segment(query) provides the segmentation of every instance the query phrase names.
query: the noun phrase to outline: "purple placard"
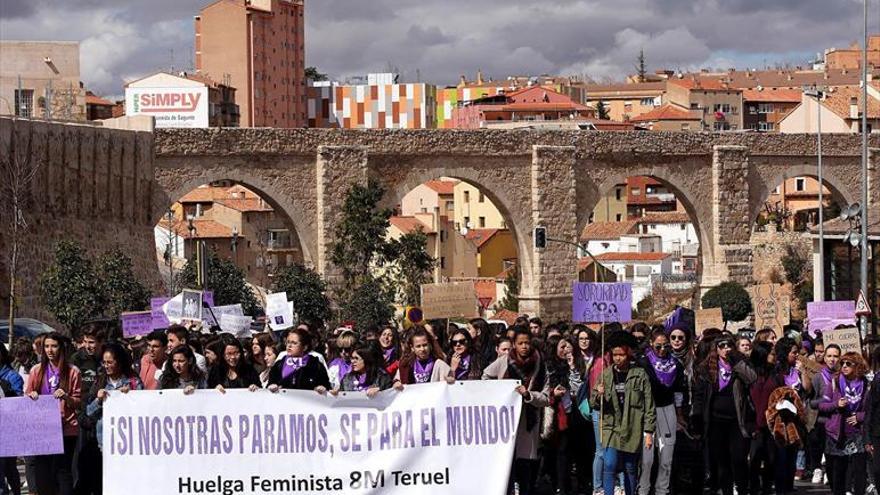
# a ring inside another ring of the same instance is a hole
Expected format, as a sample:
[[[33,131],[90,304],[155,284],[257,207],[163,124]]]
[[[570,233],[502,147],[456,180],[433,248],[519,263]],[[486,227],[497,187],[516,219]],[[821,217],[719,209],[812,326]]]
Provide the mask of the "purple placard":
[[[840,325],[855,326],[855,300],[849,300],[847,301],[829,301],[811,302],[807,304],[808,329],[810,334],[815,336],[816,332],[833,329]]]
[[[628,322],[632,320],[632,283],[588,283],[574,282],[573,287],[573,322],[587,323]]]
[[[162,306],[171,298],[165,297],[151,298],[151,308],[152,328],[155,329],[167,328],[170,324],[170,323],[162,309]]]
[[[150,311],[136,312],[122,313],[120,317],[124,337],[131,337],[139,335],[146,335],[153,331],[153,318],[151,310]]]
[[[50,396],[41,396],[35,401],[26,397],[14,397],[0,399],[0,458],[10,457],[59,454],[63,452],[63,442],[61,421],[58,400]]]

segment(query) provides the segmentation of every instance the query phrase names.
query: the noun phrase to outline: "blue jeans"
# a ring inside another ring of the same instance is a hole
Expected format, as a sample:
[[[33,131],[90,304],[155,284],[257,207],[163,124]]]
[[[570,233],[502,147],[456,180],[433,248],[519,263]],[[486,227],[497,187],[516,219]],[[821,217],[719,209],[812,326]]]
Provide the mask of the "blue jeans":
[[[624,475],[624,487],[626,495],[633,495],[638,485],[638,474],[639,454],[620,451],[608,446],[604,451],[603,488],[606,495],[614,495],[615,480],[618,467],[622,464]]]
[[[593,461],[592,486],[596,489],[602,486],[603,472],[603,448],[600,442],[600,415],[598,410],[593,410],[591,412],[595,443],[595,452]]]

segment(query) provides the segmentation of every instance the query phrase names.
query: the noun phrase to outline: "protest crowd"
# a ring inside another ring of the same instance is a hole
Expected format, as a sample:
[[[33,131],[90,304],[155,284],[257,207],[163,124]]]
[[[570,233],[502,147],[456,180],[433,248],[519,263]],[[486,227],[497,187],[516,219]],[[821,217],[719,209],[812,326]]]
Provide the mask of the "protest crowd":
[[[712,327],[696,333],[693,323],[674,315],[663,324],[545,324],[540,319],[521,316],[512,327],[476,319],[460,325],[441,320],[406,327],[321,330],[302,324],[281,332],[266,331],[247,338],[178,325],[133,338],[109,337],[101,325],[90,323],[76,330],[72,339],[57,332],[15,341],[8,350],[0,344],[0,384],[5,397],[51,395],[58,399],[63,428],[63,454],[24,458],[26,480],[20,479],[16,458],[0,459],[0,493],[21,494],[24,481],[31,495],[102,493],[102,408],[118,394],[141,390],[181,389],[188,395],[197,389],[213,389],[221,395],[230,389],[248,389],[254,393],[276,393],[281,389],[312,390],[320,394],[361,391],[372,397],[386,388],[400,391],[429,382],[516,379],[523,404],[507,491],[527,495],[547,487],[561,494],[793,494],[795,479],[823,487],[835,495],[871,493],[872,480],[880,480],[880,455],[873,452],[880,439],[880,348],[868,342],[861,352],[842,352],[840,347],[790,324],[779,336],[773,329],[746,329],[735,334]]]

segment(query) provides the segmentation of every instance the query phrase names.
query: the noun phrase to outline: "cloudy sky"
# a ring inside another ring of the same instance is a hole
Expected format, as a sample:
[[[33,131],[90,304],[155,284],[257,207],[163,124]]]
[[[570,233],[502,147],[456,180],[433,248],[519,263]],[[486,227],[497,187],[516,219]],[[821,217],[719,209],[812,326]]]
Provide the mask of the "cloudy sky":
[[[557,73],[587,75],[596,80],[618,79],[633,71],[638,51],[644,48],[649,69],[742,68],[781,64],[801,65],[828,46],[845,46],[861,36],[861,2],[856,0],[306,0],[306,62],[338,78],[397,67],[409,78],[443,84],[454,83],[460,74],[474,75],[477,70],[496,78],[512,74]],[[193,37],[192,17],[207,0],[0,0],[0,38],[26,40],[75,40],[81,42],[81,78],[98,94],[119,95],[124,82],[161,68],[188,68],[192,65]],[[877,0],[873,0],[872,31],[879,30]]]

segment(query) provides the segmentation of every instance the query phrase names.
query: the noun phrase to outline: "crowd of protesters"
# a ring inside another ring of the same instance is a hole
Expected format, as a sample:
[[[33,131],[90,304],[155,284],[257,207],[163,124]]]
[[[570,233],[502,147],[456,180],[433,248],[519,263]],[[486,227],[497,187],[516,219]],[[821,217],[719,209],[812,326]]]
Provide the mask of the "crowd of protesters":
[[[796,479],[822,487],[835,495],[870,493],[870,480],[880,480],[880,455],[873,452],[880,439],[880,372],[880,347],[842,353],[840,347],[792,326],[779,335],[771,329],[745,329],[736,334],[709,328],[697,335],[685,318],[672,318],[662,325],[612,323],[600,327],[560,323],[545,326],[541,320],[522,316],[510,327],[475,319],[465,325],[439,321],[400,329],[394,325],[357,331],[350,329],[318,330],[303,324],[282,332],[264,332],[245,339],[176,325],[135,339],[109,339],[100,325],[88,324],[74,332],[75,341],[59,333],[44,334],[33,341],[19,339],[8,349],[0,344],[0,397],[53,395],[58,401],[63,428],[63,454],[24,458],[26,480],[20,479],[16,459],[0,459],[0,494],[20,495],[24,480],[29,491],[40,495],[101,494],[102,464],[102,407],[115,394],[138,390],[181,389],[185,395],[202,388],[224,393],[229,389],[310,390],[323,394],[362,391],[371,397],[385,389],[401,390],[424,383],[515,378],[523,403],[509,483],[509,493],[532,494],[541,485],[563,494],[790,494]]]

